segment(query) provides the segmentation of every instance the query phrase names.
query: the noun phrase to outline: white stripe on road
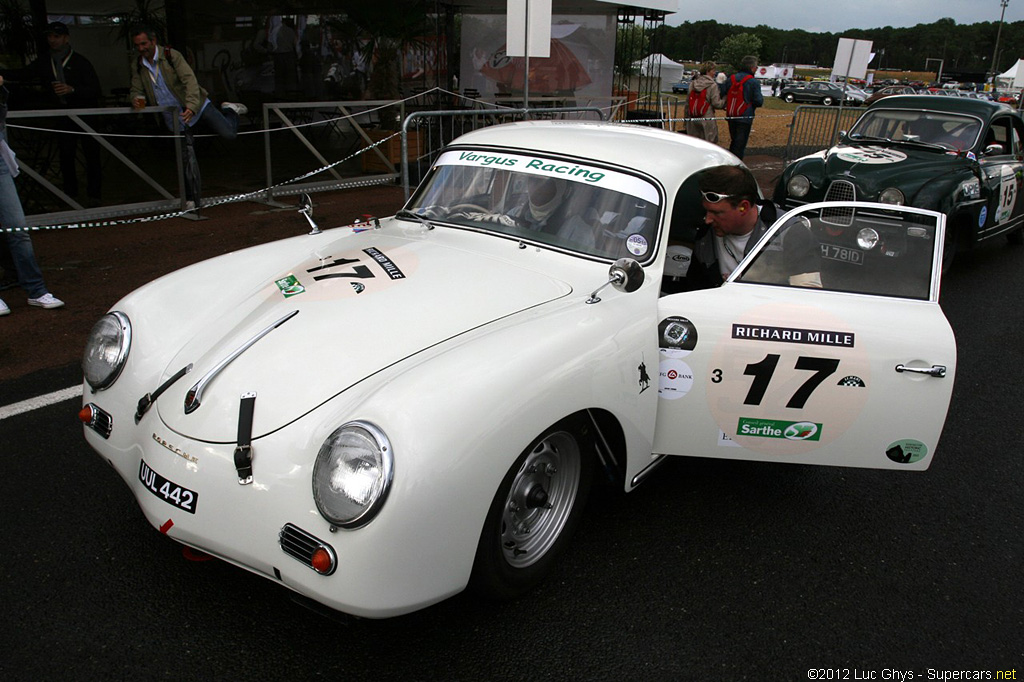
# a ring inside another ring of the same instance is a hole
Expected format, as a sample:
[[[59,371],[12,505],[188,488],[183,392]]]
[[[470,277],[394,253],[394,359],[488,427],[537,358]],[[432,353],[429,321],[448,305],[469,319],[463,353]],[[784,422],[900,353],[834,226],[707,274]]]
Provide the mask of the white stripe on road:
[[[1,420],[34,410],[82,396],[83,390],[82,385],[76,385],[65,389],[41,396],[40,396],[6,406],[0,407],[0,420]]]

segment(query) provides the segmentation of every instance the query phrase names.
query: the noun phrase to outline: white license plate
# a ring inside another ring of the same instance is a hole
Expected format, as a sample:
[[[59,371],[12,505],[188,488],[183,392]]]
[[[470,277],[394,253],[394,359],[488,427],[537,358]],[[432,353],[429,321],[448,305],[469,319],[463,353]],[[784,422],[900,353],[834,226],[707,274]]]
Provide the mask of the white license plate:
[[[148,491],[169,504],[189,513],[195,514],[198,501],[198,493],[190,490],[173,482],[156,472],[145,461],[140,460],[139,478]]]

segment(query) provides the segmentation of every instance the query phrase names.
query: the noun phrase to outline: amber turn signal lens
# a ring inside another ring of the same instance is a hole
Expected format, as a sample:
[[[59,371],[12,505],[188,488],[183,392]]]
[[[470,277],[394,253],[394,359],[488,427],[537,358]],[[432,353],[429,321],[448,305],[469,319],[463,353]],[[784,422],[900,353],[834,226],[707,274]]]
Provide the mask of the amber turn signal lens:
[[[316,571],[322,574],[326,574],[330,573],[333,567],[331,553],[322,547],[319,547],[313,553],[311,559],[311,565]]]

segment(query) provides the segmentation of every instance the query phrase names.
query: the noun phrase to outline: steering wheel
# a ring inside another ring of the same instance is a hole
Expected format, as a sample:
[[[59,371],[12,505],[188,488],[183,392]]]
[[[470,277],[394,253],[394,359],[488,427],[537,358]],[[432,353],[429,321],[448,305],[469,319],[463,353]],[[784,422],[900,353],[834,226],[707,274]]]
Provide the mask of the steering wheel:
[[[472,212],[489,213],[492,211],[476,204],[470,203],[459,203],[448,208],[448,217],[457,213],[468,213]]]

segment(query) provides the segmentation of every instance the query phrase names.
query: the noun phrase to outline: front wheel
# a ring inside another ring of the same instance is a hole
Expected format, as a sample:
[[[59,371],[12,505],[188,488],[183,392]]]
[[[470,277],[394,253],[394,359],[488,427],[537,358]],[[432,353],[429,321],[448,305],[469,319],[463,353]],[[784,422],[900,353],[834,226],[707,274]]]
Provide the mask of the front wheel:
[[[793,103],[795,100],[795,96],[791,93],[787,93],[787,94],[783,96],[784,101],[788,103]]]
[[[835,101],[832,97],[827,96],[822,99],[822,104],[825,106],[829,106],[833,105]]]
[[[476,591],[490,598],[512,598],[523,594],[541,581],[569,541],[582,515],[592,476],[592,456],[584,444],[589,441],[584,421],[570,418],[558,423],[543,434],[517,459],[504,478],[492,502],[484,524],[475,559],[471,584]]]

